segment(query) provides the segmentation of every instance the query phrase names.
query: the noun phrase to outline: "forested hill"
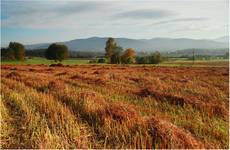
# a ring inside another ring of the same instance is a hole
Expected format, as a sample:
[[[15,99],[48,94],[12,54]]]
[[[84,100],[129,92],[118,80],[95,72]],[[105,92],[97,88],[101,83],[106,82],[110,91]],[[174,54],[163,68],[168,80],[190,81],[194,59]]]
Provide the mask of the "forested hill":
[[[195,48],[198,49],[217,49],[228,48],[228,44],[227,42],[223,42],[212,40],[207,40],[203,39],[199,40],[183,38],[174,39],[170,38],[164,38],[142,39],[137,39],[119,38],[115,38],[115,40],[118,44],[118,45],[123,47],[124,48],[133,48],[138,52],[145,51],[145,52],[158,50],[159,51],[173,51],[178,50]],[[77,39],[69,41],[63,42],[58,42],[64,44],[72,51],[92,51],[103,52],[105,47],[105,43],[107,39],[107,37],[90,37],[92,38],[82,39]],[[45,44],[40,44],[26,45],[26,49],[41,49],[46,48],[52,43],[43,43]]]

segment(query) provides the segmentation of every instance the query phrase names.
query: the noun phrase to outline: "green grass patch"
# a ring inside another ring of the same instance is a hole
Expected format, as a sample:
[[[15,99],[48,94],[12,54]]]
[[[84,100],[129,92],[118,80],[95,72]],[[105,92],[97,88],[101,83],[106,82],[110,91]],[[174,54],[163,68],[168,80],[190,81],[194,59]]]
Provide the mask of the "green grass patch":
[[[127,64],[130,66],[140,66],[138,65],[147,66],[153,66],[172,67],[227,67],[229,63],[229,60],[227,59],[222,59],[204,60],[196,60],[194,61],[182,58],[174,58],[167,61],[163,61],[162,63],[158,64]],[[44,64],[48,65],[56,63],[59,63],[52,60],[47,60],[46,58],[38,57],[32,57],[34,58],[27,59],[24,61],[15,61],[5,60],[1,60],[1,64],[13,64],[11,65],[20,64],[35,64],[33,65],[40,64]],[[68,58],[70,59],[64,60],[61,63],[65,65],[87,64],[89,64],[90,59],[72,58]],[[90,64],[105,65],[110,65],[105,63],[98,64],[100,63],[92,63]]]
[[[34,57],[30,59],[26,59],[25,61],[1,61],[1,64],[48,64],[49,66],[49,64],[58,63],[52,60],[49,60],[45,58],[38,57]],[[74,58],[76,59],[70,59],[64,60],[60,63],[67,65],[83,64],[88,64],[89,62],[89,60],[85,59],[80,59]]]

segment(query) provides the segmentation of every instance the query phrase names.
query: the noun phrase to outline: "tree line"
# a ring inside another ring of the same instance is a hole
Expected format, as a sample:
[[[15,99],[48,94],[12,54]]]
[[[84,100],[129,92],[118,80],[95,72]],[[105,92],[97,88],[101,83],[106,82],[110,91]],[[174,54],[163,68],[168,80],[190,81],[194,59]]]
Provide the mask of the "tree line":
[[[156,64],[160,63],[163,59],[163,58],[159,52],[156,52],[152,54],[145,56],[137,56],[135,50],[131,48],[129,48],[124,51],[122,47],[121,46],[117,46],[117,44],[113,38],[108,38],[107,43],[106,41],[105,53],[105,57],[106,59],[107,57],[108,63],[115,64],[131,64],[135,63],[140,64]]]
[[[156,64],[161,62],[162,61],[162,57],[160,53],[156,52],[150,55],[142,56],[137,56],[135,50],[132,48],[127,48],[125,51],[120,45],[119,47],[113,38],[108,38],[108,39],[105,44],[105,53],[104,58],[100,58],[95,61],[92,62],[95,63],[100,63],[121,64],[135,64],[133,63],[142,64]],[[68,47],[62,44],[54,43],[50,45],[47,49],[40,49],[36,51],[31,50],[29,51],[25,51],[25,47],[20,43],[14,42],[10,42],[8,47],[6,48],[1,48],[1,58],[4,60],[15,60],[24,61],[26,55],[29,56],[36,56],[45,57],[50,60],[54,60],[55,62],[59,61],[60,62],[69,57],[69,54],[73,55],[73,52],[69,52]],[[78,53],[74,53],[75,55]]]
[[[42,49],[37,51],[36,56],[41,56],[45,55],[46,58],[50,60],[54,60],[55,62],[60,61],[60,62],[63,60],[68,58],[69,53],[68,49],[65,45],[53,43],[46,49],[45,48],[45,53]],[[8,47],[6,48],[1,48],[1,59],[4,60],[14,60],[23,61],[25,60],[26,50],[25,52],[25,47],[20,43],[14,42],[10,42]],[[26,53],[29,54],[35,54],[34,53],[30,51]]]
[[[79,58],[86,59],[99,58],[103,58],[104,56],[104,52],[92,51],[70,51],[68,52],[69,54],[68,58]],[[45,57],[45,54],[47,49],[46,49],[42,48],[44,49],[39,49],[27,50],[25,51],[25,55],[29,57],[29,58],[36,57]]]

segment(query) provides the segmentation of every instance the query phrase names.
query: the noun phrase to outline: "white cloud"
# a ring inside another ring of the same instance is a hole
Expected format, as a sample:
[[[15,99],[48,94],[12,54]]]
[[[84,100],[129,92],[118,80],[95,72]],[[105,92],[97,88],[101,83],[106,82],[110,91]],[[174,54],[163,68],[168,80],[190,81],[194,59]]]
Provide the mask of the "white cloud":
[[[161,36],[174,37],[182,37],[187,36],[193,38],[215,37],[224,35],[228,32],[227,28],[220,28],[228,23],[228,7],[226,6],[229,0],[152,0],[137,1],[129,0],[115,0],[111,1],[99,0],[92,0],[88,1],[78,0],[70,0],[66,1],[58,0],[25,1],[17,0],[2,0],[2,22],[1,27],[24,28],[35,29],[51,29],[72,30],[72,34],[68,34],[68,39],[74,37],[77,33],[79,37],[94,36],[110,36],[142,38],[163,37]]]

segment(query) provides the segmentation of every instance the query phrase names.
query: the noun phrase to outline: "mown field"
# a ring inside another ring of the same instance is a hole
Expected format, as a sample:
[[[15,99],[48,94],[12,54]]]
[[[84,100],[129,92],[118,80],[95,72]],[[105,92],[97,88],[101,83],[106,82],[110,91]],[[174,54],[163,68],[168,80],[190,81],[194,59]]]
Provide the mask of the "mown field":
[[[229,103],[228,99],[229,95],[229,72],[228,63],[217,63],[215,64],[209,64],[204,67],[168,67],[136,65],[132,66],[118,65],[78,65],[59,67],[50,67],[47,65],[1,65],[1,144],[2,148],[216,148],[229,148]]]

